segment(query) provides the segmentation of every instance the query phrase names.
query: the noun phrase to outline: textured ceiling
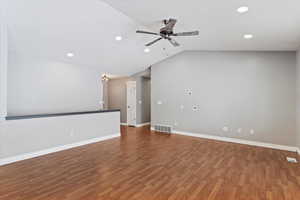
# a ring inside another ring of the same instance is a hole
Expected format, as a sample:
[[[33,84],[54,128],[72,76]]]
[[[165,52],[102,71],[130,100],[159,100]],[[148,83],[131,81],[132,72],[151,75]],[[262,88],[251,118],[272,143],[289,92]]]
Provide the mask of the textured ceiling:
[[[1,0],[0,8],[5,14],[9,32],[9,54],[11,59],[26,58],[40,58],[66,62],[87,67],[93,67],[112,74],[128,75],[145,69],[149,66],[166,58],[184,50],[219,50],[296,50],[300,44],[300,1],[292,0],[281,1],[267,0],[253,0],[249,1],[233,0],[222,1],[218,0],[191,0],[187,1],[173,0],[153,0],[149,1],[143,0],[44,0]],[[175,31],[181,31],[200,30],[200,36],[176,39],[183,45],[179,48],[175,48],[165,41],[155,44],[151,49],[150,53],[144,53],[144,44],[156,37],[135,34],[136,29],[157,30],[161,25],[161,19],[173,17],[179,20]],[[250,9],[249,13],[241,14],[237,13],[236,8],[246,4]],[[246,32],[254,35],[253,40],[246,40],[242,37]],[[67,52],[72,52],[76,55],[71,58],[66,57]],[[115,36],[123,36],[123,41],[115,41]]]

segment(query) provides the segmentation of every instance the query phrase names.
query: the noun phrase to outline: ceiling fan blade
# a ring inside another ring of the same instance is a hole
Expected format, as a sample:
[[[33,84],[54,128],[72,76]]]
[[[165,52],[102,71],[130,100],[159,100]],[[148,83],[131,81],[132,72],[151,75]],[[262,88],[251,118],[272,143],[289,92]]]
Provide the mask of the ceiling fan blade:
[[[137,30],[136,33],[148,34],[155,35],[160,35],[160,34],[152,32],[147,31]]]
[[[194,36],[199,35],[199,31],[193,31],[191,32],[187,32],[175,33],[171,35],[175,36]]]
[[[161,37],[145,45],[146,46],[150,46],[159,41],[163,38]]]
[[[171,38],[167,38],[171,44],[175,47],[180,46],[180,44],[173,39]]]

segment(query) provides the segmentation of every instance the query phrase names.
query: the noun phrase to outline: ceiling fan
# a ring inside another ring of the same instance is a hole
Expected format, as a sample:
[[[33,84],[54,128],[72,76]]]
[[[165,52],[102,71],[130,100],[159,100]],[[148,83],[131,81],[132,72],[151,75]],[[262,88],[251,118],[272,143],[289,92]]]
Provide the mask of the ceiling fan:
[[[150,46],[159,41],[162,39],[166,39],[175,47],[179,46],[181,45],[172,38],[174,36],[194,36],[199,35],[199,31],[184,32],[176,33],[173,32],[174,27],[178,20],[170,18],[172,19],[167,20],[163,20],[164,25],[165,25],[164,27],[160,29],[159,33],[151,32],[147,31],[137,30],[136,33],[138,33],[154,35],[160,36],[159,38],[154,40],[154,41],[148,43],[144,46]]]

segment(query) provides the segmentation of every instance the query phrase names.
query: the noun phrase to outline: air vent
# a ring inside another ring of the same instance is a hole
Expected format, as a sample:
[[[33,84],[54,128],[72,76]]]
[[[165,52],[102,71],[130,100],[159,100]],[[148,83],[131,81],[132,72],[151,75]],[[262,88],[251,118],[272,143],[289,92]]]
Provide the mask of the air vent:
[[[155,125],[154,127],[155,131],[160,132],[167,133],[171,133],[172,131],[172,127],[171,126],[161,125]]]
[[[297,163],[297,159],[296,158],[288,157],[287,156],[287,161],[293,163]]]

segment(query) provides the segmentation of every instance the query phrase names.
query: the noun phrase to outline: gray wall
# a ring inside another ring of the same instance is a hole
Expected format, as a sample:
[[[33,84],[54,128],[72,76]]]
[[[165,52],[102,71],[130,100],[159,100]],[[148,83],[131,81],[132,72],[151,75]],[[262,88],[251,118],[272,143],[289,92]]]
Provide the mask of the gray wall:
[[[151,83],[149,78],[140,77],[136,77],[135,80],[137,83],[137,108],[136,112],[137,116],[137,124],[140,124],[150,122],[150,118],[151,98],[151,87],[150,85]]]
[[[296,145],[296,122],[295,118],[296,114],[296,56],[295,52],[185,52],[166,60],[153,66],[151,75],[152,83],[152,125],[157,124],[165,124],[173,126],[175,130],[198,133],[237,138],[286,145]],[[221,129],[225,126],[229,127],[229,131],[225,132]],[[189,89],[192,90],[192,95],[187,94]],[[250,134],[251,129],[255,130],[254,134]],[[197,111],[193,111],[193,106],[197,107]],[[161,105],[157,104],[159,100],[163,103]],[[241,134],[237,131],[241,127]]]
[[[126,82],[131,81],[136,81],[136,120],[137,124],[145,123],[150,122],[150,118],[151,96],[150,98],[151,92],[151,83],[150,78],[144,78],[143,76],[135,75],[136,76],[126,78],[112,79],[108,81],[108,109],[121,109],[121,123],[127,123],[127,105]]]
[[[24,59],[15,57],[9,57],[8,80],[8,115],[20,115],[46,113],[71,112],[92,110],[96,110],[100,108],[100,101],[102,101],[102,93],[101,72],[91,69],[86,66],[78,66],[67,63],[35,58],[28,58]]]
[[[300,49],[297,53],[297,119],[296,117],[297,121],[297,145],[299,149],[300,147]]]
[[[142,116],[141,123],[144,123],[151,122],[151,79],[149,78],[143,78],[143,88],[142,99],[143,103]]]
[[[102,101],[103,109],[108,109],[108,101],[109,103],[108,98],[108,81],[102,81],[103,92]]]
[[[2,16],[0,12],[0,124],[4,119],[7,114],[7,63],[8,53],[7,34],[7,27],[2,17]]]
[[[111,109],[121,109],[121,123],[127,123],[127,105],[126,86],[126,82],[130,81],[132,79],[128,78],[121,78],[119,79],[112,79],[108,81],[108,93],[107,91],[108,99],[108,108]]]

